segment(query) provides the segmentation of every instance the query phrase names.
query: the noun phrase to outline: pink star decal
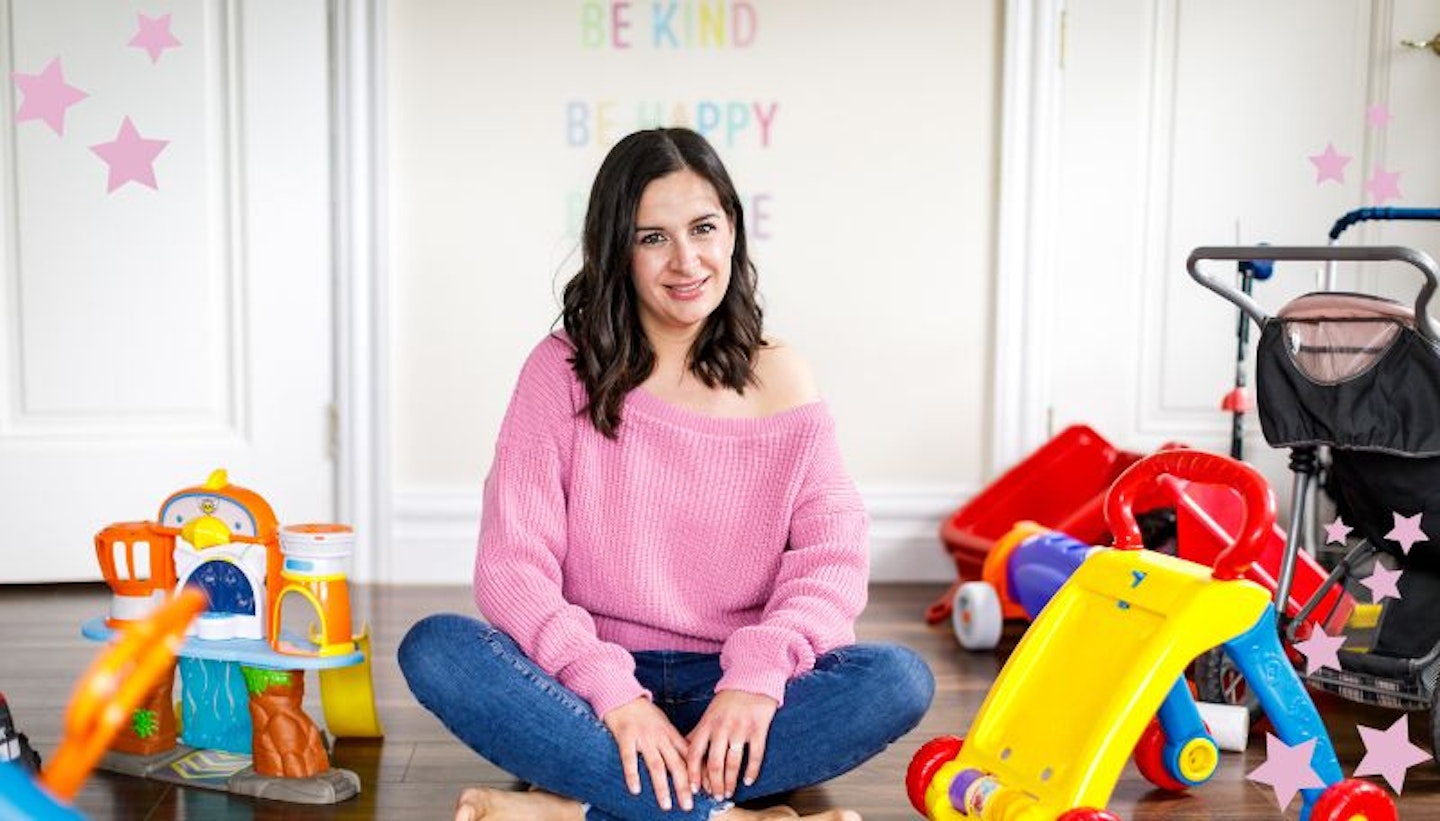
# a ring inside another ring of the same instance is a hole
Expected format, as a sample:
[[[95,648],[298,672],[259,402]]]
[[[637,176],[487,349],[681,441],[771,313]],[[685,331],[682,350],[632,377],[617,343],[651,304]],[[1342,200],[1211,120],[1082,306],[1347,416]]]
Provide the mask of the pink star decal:
[[[65,113],[70,106],[88,97],[87,93],[65,83],[60,58],[56,57],[40,73],[32,75],[14,72],[12,76],[19,91],[23,96],[16,118],[17,123],[32,120],[42,120],[58,135],[63,135]]]
[[[1394,527],[1384,537],[1400,544],[1403,553],[1407,555],[1415,543],[1429,540],[1421,528],[1421,513],[1406,517],[1401,515],[1397,512],[1393,512]]]
[[[1293,747],[1289,746],[1272,734],[1266,733],[1267,761],[1247,775],[1247,779],[1273,786],[1279,807],[1283,813],[1300,789],[1324,787],[1324,782],[1309,765],[1318,739],[1312,738]]]
[[[1391,120],[1392,116],[1386,104],[1376,104],[1368,107],[1366,118],[1368,124],[1377,128],[1385,128]]]
[[[1337,670],[1342,669],[1338,657],[1338,651],[1347,639],[1344,635],[1332,636],[1317,626],[1306,640],[1294,644],[1295,649],[1306,656],[1306,675],[1312,675],[1316,670],[1328,667]]]
[[[1401,794],[1407,768],[1432,759],[1431,754],[1409,742],[1408,714],[1403,714],[1387,729],[1382,731],[1362,725],[1357,725],[1367,752],[1354,770],[1355,777],[1366,775],[1382,775],[1390,786],[1397,794]]]
[[[154,176],[153,163],[169,141],[145,139],[140,136],[129,117],[125,117],[115,140],[89,147],[109,166],[108,194],[128,182],[134,181],[154,189],[159,189]]]
[[[1338,517],[1332,522],[1324,526],[1326,534],[1326,544],[1335,543],[1343,545],[1346,543],[1349,533],[1354,529],[1344,524],[1342,518]]]
[[[1386,597],[1400,599],[1401,595],[1398,589],[1398,581],[1403,571],[1398,570],[1389,570],[1377,563],[1371,575],[1359,582],[1371,591],[1371,603],[1379,603]]]
[[[1371,178],[1364,183],[1364,190],[1372,195],[1377,205],[1382,205],[1389,199],[1402,199],[1399,184],[1399,179],[1402,172],[1389,172],[1377,167]]]
[[[126,45],[142,48],[149,54],[152,64],[156,63],[164,51],[169,48],[179,47],[183,44],[175,38],[170,30],[171,14],[166,14],[154,19],[142,13],[138,13],[139,30]]]
[[[1333,143],[1327,143],[1325,151],[1316,155],[1311,155],[1307,158],[1316,168],[1316,183],[1320,184],[1327,180],[1332,180],[1344,184],[1344,168],[1352,160],[1351,156],[1341,154],[1334,148]]]

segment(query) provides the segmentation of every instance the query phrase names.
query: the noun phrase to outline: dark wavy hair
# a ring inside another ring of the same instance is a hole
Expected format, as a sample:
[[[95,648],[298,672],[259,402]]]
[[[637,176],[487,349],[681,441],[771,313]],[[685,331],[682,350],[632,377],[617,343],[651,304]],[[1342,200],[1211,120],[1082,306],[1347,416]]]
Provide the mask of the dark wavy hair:
[[[576,350],[570,362],[589,396],[585,412],[597,430],[612,440],[617,436],[624,397],[651,375],[656,356],[641,326],[631,270],[631,255],[639,203],[646,186],[656,179],[688,168],[712,184],[736,235],[728,287],[722,302],[707,319],[690,350],[688,368],[708,387],[722,386],[741,392],[755,381],[754,360],[762,343],[763,314],[756,297],[757,272],[748,255],[743,211],[738,194],[719,156],[700,134],[684,128],[662,128],[631,133],[615,145],[604,159],[592,186],[583,227],[581,268],[563,287],[563,326]]]

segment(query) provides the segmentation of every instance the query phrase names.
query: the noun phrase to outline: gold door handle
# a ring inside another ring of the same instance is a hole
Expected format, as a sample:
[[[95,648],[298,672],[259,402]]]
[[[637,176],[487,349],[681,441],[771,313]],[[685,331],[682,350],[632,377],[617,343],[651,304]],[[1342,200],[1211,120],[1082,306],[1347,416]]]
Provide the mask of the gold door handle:
[[[1440,56],[1440,32],[1428,39],[1424,41],[1410,40],[1402,40],[1401,45],[1407,48],[1422,49],[1429,49]]]

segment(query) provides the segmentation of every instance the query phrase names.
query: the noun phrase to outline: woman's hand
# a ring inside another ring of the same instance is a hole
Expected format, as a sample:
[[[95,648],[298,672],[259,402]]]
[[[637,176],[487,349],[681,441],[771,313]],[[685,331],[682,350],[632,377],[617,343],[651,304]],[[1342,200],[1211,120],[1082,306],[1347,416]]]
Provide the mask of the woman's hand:
[[[688,737],[690,745],[686,759],[691,783],[703,783],[706,790],[718,798],[733,798],[742,758],[748,745],[749,757],[743,782],[748,786],[758,778],[765,752],[769,728],[778,707],[777,701],[767,696],[740,691],[726,690],[718,693]]]
[[[650,775],[657,801],[662,810],[672,810],[670,787],[672,783],[681,808],[689,812],[693,807],[693,793],[687,767],[688,743],[662,711],[646,698],[639,698],[606,713],[602,720],[616,739],[627,787],[632,794],[640,795],[641,787],[637,757],[643,758]]]

